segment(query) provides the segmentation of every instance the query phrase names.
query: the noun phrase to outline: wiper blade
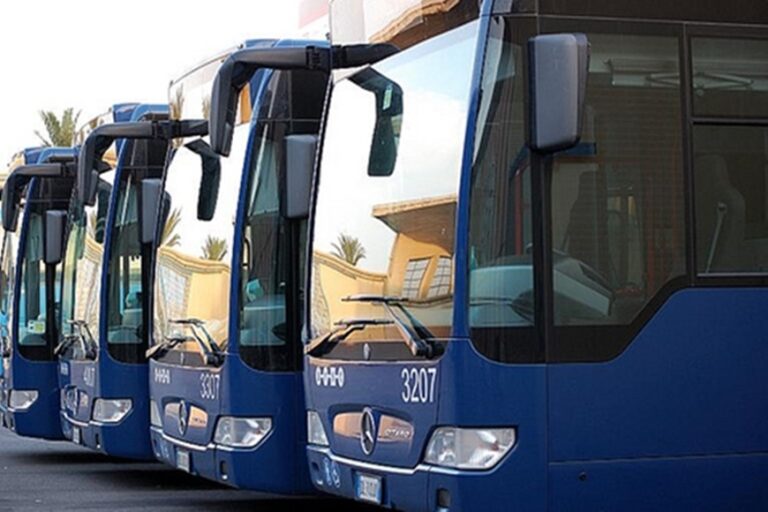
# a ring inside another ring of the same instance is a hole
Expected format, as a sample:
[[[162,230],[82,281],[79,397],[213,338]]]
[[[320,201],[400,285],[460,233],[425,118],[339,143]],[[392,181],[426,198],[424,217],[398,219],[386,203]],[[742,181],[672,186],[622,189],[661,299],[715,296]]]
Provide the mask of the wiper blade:
[[[169,320],[169,323],[184,326],[189,328],[194,338],[204,355],[205,364],[219,366],[224,362],[224,353],[217,344],[208,330],[207,330],[205,321],[195,318],[185,318]]]
[[[436,343],[431,339],[427,338],[423,338],[418,334],[418,330],[425,332],[430,331],[420,322],[404,307],[402,303],[408,300],[401,297],[370,294],[360,294],[345,297],[341,299],[344,302],[364,302],[380,304],[391,318],[402,338],[413,355],[419,357],[425,357],[429,359],[437,356],[442,353],[442,346]],[[396,312],[395,308],[404,314],[413,327],[411,327],[402,320]]]
[[[354,318],[352,319],[342,319],[335,323],[335,327],[326,334],[316,338],[306,345],[305,350],[305,354],[317,357],[326,354],[339,343],[347,338],[353,333],[364,329],[370,326],[375,326],[390,325],[394,323],[392,320],[383,318]]]
[[[533,324],[535,320],[535,312],[530,300],[522,298],[495,297],[489,296],[476,297],[470,297],[470,306],[495,305],[502,305],[510,307],[513,311],[525,320]]]
[[[76,331],[72,334],[64,337],[62,341],[54,350],[55,355],[59,355],[76,342],[80,342],[85,358],[92,360],[96,359],[98,352],[98,345],[94,338],[87,322],[84,320],[71,319],[66,322]]]
[[[189,341],[194,341],[194,338],[190,336],[166,336],[164,341],[156,344],[148,349],[145,353],[145,355],[149,360],[164,354],[179,344]]]

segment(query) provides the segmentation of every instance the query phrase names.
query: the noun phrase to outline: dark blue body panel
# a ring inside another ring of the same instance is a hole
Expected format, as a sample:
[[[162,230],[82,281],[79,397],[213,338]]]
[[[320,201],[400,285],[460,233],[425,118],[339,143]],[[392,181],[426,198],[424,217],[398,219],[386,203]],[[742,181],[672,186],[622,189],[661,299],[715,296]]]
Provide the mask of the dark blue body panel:
[[[99,357],[94,361],[73,361],[61,359],[59,381],[64,397],[68,393],[76,395],[81,406],[74,411],[62,402],[60,412],[62,427],[67,438],[72,439],[72,427],[78,427],[82,445],[110,455],[138,459],[153,459],[149,435],[149,408],[148,367],[147,363],[129,364],[115,360],[109,353],[107,342],[108,331],[106,306],[109,295],[108,278],[105,270],[101,276],[101,295],[100,306],[102,310],[97,338],[99,345]],[[94,400],[99,398],[116,399],[130,399],[132,404],[131,412],[118,423],[102,423],[91,419],[91,412]],[[113,105],[113,122],[137,122],[152,116],[168,114],[168,106],[161,104],[145,104],[126,103]],[[116,185],[112,190],[108,210],[102,269],[106,269],[112,250],[113,227],[115,222],[119,189]],[[122,151],[125,141],[119,140],[117,147],[119,157],[114,182],[119,184],[129,155]]]
[[[10,357],[3,358],[4,374],[2,381],[3,399],[1,406],[3,413],[3,424],[19,435],[55,440],[63,438],[58,416],[59,400],[59,392],[56,361],[31,361],[21,356],[18,349],[19,325],[15,320],[10,330],[12,351]],[[25,150],[25,164],[44,163],[55,157],[72,157],[75,153],[75,149],[51,147]],[[38,397],[30,407],[24,411],[14,411],[9,406],[10,393],[14,390],[37,391]],[[23,262],[25,257],[20,249],[14,257],[16,261],[16,270],[12,308],[16,319],[19,306]],[[18,229],[20,229],[19,248],[25,247],[29,222],[29,210],[25,208]],[[36,179],[32,179],[27,189],[27,198],[34,194],[38,184]]]
[[[198,407],[205,411],[207,422],[205,428],[194,429],[190,426],[184,434],[162,414],[164,427],[152,427],[152,441],[156,456],[168,464],[177,465],[176,455],[180,449],[189,453],[191,473],[234,486],[282,494],[309,494],[315,492],[309,478],[305,447],[306,431],[302,372],[268,372],[255,370],[244,363],[238,353],[239,321],[239,289],[242,255],[242,243],[247,205],[247,190],[250,177],[246,171],[252,167],[252,159],[259,157],[251,151],[256,134],[254,128],[257,121],[255,114],[251,124],[247,152],[245,156],[237,198],[238,205],[232,254],[229,332],[225,361],[220,368],[187,368],[150,360],[150,395],[158,403],[160,411],[164,411],[166,405],[183,401],[191,407]],[[217,419],[222,416],[247,417],[269,417],[272,421],[272,432],[253,449],[235,449],[216,445],[213,440]],[[253,112],[258,113],[272,72],[263,70],[256,73],[250,83]],[[214,400],[202,399],[201,380],[211,373],[218,375],[218,394]],[[290,40],[273,41],[253,40],[245,43],[246,47],[287,47],[306,44],[306,41]],[[319,46],[327,43],[315,42]],[[221,191],[230,194],[235,191]]]

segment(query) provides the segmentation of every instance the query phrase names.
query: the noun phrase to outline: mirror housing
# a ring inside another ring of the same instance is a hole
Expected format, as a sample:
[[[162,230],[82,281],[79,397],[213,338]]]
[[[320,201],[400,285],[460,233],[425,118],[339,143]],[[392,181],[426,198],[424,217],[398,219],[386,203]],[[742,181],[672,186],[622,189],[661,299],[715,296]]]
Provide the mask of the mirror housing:
[[[582,34],[563,33],[538,35],[528,40],[529,96],[529,146],[531,150],[540,153],[553,153],[575,146],[580,140],[584,115],[586,87],[589,68],[589,44],[586,35]]]
[[[55,265],[61,262],[63,258],[65,233],[67,216],[67,212],[63,210],[48,210],[45,218],[44,259],[46,265]]]
[[[140,216],[141,244],[154,244],[157,238],[160,224],[159,220],[161,216],[160,208],[160,204],[163,194],[163,184],[161,179],[144,179],[141,183],[141,200]]]
[[[105,153],[116,139],[161,139],[170,140],[174,138],[208,135],[208,123],[204,120],[193,120],[173,121],[165,120],[158,121],[120,122],[99,126],[90,133],[81,147],[78,163],[77,178],[77,199],[85,205],[91,206],[95,205],[98,177],[99,173],[107,170],[102,160]]]
[[[21,197],[22,193],[32,178],[38,177],[42,178],[49,177],[57,177],[66,175],[68,168],[68,163],[59,163],[34,164],[19,166],[7,177],[2,193],[2,225],[4,230],[12,232],[16,230],[20,207]]]
[[[198,195],[197,216],[198,220],[208,221],[212,220],[215,214],[219,190],[221,174],[221,167],[220,156],[214,152],[208,143],[201,139],[197,139],[185,145],[189,150],[199,155],[201,159],[201,178]]]
[[[281,208],[283,217],[290,219],[304,219],[309,216],[312,182],[318,135],[289,135],[284,138],[285,150],[285,165],[284,182],[281,188],[282,195],[281,200]]]

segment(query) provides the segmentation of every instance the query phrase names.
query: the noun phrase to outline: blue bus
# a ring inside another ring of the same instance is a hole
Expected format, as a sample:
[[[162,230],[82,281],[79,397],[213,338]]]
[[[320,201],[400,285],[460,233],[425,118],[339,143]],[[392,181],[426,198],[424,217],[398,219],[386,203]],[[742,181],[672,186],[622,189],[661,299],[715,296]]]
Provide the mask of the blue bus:
[[[286,166],[298,156],[292,145],[299,145],[303,162],[312,162],[328,76],[326,71],[250,71],[238,61],[245,51],[278,52],[304,43],[292,41],[248,41],[241,49],[202,64],[170,85],[170,103],[184,103],[183,114],[203,106],[207,117],[214,118],[224,112],[232,118],[227,143],[213,147],[219,154],[232,156],[221,159],[220,179],[215,187],[204,186],[205,177],[189,167],[190,143],[177,149],[165,175],[164,191],[170,212],[157,250],[154,280],[153,345],[149,350],[153,446],[159,459],[182,470],[232,486],[284,494],[306,494],[314,491],[308,476],[304,446],[304,407],[302,386],[300,324],[303,265],[311,172],[289,174]],[[221,104],[222,90],[232,103]],[[207,215],[201,215],[201,205],[208,205]],[[312,166],[298,166],[304,172]]]
[[[49,439],[63,439],[57,411],[59,400],[56,363],[54,354],[60,311],[59,297],[61,278],[60,259],[66,209],[71,194],[75,173],[75,150],[71,148],[45,148],[25,151],[24,164],[13,169],[5,183],[2,201],[2,222],[5,233],[3,244],[3,304],[8,307],[4,312],[7,322],[7,336],[3,337],[2,357],[4,372],[0,394],[0,407],[3,425],[19,435]]]
[[[313,481],[322,491],[404,510],[764,510],[768,505],[768,399],[768,346],[765,342],[766,266],[768,259],[768,8],[761,2],[501,1],[404,2],[385,11],[360,0],[335,0],[331,5],[332,43],[390,42],[400,51],[374,65],[336,75],[324,119],[310,234],[305,379],[310,467]]]
[[[59,357],[60,411],[63,434],[75,443],[112,455],[140,459],[153,459],[149,436],[148,368],[145,353],[148,345],[149,281],[153,251],[152,240],[144,241],[141,236],[139,213],[147,197],[142,194],[144,183],[161,178],[174,134],[168,121],[168,105],[121,104],[113,106],[108,116],[102,116],[90,132],[83,135],[77,183],[68,212],[69,233],[64,254],[60,340],[55,352]],[[114,165],[103,165],[104,160],[114,160]],[[110,158],[109,151],[113,146],[115,155]]]

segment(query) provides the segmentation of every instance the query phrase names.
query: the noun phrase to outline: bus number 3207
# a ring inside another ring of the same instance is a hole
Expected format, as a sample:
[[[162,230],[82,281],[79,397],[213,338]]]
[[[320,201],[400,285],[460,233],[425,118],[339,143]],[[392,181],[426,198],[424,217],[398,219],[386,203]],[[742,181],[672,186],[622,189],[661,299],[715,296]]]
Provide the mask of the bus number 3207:
[[[400,395],[404,403],[433,403],[435,396],[435,387],[437,372],[437,368],[403,368],[401,372],[401,377],[403,380],[403,389]]]

